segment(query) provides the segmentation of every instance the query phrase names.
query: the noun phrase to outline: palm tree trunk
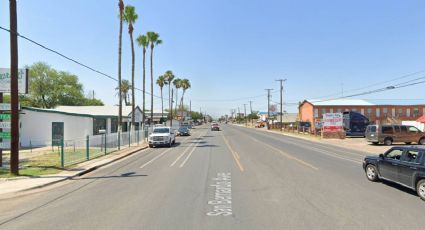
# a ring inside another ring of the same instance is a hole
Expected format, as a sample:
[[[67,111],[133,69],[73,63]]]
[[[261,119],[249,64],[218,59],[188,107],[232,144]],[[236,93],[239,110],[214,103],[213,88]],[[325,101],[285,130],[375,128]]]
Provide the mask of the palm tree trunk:
[[[145,96],[146,82],[145,67],[146,69],[145,63],[145,59],[146,49],[144,45],[143,50],[143,93],[142,91],[143,95],[143,105],[142,122],[142,126],[144,131],[144,125],[146,117],[145,116]]]
[[[118,84],[119,94],[118,92],[119,98],[119,105],[118,124],[118,131],[121,131],[122,129],[122,100],[121,81],[121,67],[122,47],[122,27],[123,22],[122,17],[124,5],[122,0],[119,0],[120,23],[119,28],[119,39],[118,58]]]
[[[178,110],[178,88],[176,88],[176,99],[175,108],[175,112],[176,116],[178,116],[178,112],[177,114]]]
[[[169,95],[168,93],[169,101],[169,113],[170,125],[171,127],[172,121],[171,123],[172,117],[172,102],[171,87],[171,82],[170,80],[168,86],[169,90]]]
[[[150,60],[151,64],[150,62],[151,74],[151,121],[153,124],[153,107],[154,109],[153,102],[153,87],[154,83],[153,78],[153,50],[154,48],[155,47],[151,46],[151,55]]]
[[[131,42],[132,60],[132,87],[131,85],[132,93],[132,109],[131,126],[131,130],[136,130],[134,129],[135,123],[135,92],[134,88],[135,84],[134,82],[135,62],[134,42],[133,41],[133,34],[131,31],[130,36]]]
[[[181,107],[180,105],[181,109],[181,117],[182,121],[184,121],[183,114],[183,103],[185,91],[183,89],[183,93],[181,99]]]
[[[162,87],[160,88],[161,92],[161,109],[162,107],[161,114],[161,118],[163,118],[163,88]]]

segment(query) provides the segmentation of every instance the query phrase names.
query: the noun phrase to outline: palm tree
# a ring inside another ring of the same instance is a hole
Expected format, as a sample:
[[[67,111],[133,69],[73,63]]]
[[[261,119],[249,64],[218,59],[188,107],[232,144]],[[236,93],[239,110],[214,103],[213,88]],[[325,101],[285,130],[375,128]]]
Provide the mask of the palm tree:
[[[163,118],[163,88],[166,83],[166,80],[164,75],[160,75],[162,76],[159,76],[156,82],[159,87],[160,87],[161,97],[161,104],[162,108],[161,113],[161,118]]]
[[[121,92],[121,100],[125,99],[124,100],[125,104],[127,107],[129,103],[128,102],[127,97],[128,99],[129,92],[131,89],[132,88],[130,82],[127,80],[125,79],[121,81],[121,88],[118,88],[117,86],[116,90],[118,90],[117,96],[118,94],[119,96]]]
[[[144,130],[145,114],[145,102],[146,102],[145,98],[146,92],[145,94],[146,86],[146,81],[145,68],[146,70],[145,62],[146,50],[149,44],[147,37],[144,35],[139,35],[137,39],[137,42],[139,47],[142,46],[143,48],[143,93],[143,107],[142,122],[143,120],[142,126],[143,130]]]
[[[175,86],[176,90],[176,101],[175,108],[176,114],[177,116],[177,112],[178,98],[178,89],[181,88],[181,79],[177,78],[175,80],[174,78],[173,85]]]
[[[118,58],[118,87],[116,87],[120,90],[122,88],[121,85],[121,66],[122,46],[122,32],[123,16],[124,4],[122,0],[119,0],[119,5],[118,3],[119,9],[119,22],[120,20],[119,27],[119,39]],[[118,124],[118,129],[119,133],[121,131],[122,123],[122,97],[121,99],[122,92],[120,91],[118,93],[120,98],[119,99],[119,105]]]
[[[174,78],[175,77],[171,70],[169,70],[165,72],[164,76],[166,81],[165,84],[168,85],[169,91],[169,111],[171,114],[172,106],[172,101],[173,103],[171,96],[171,85]],[[170,116],[170,120],[172,120],[172,116]]]
[[[131,44],[132,58],[132,82],[131,86],[132,90],[132,112],[131,125],[131,129],[134,130],[135,122],[135,113],[134,115],[135,109],[135,101],[134,78],[135,58],[134,48],[133,35],[133,29],[134,31],[133,25],[136,21],[138,19],[138,15],[135,11],[135,7],[130,5],[126,5],[124,11],[124,20],[128,25],[128,30],[130,37]]]
[[[182,79],[180,85],[181,83],[181,88],[183,89],[183,93],[181,99],[181,116],[183,120],[183,107],[184,97],[186,90],[190,88],[191,86],[191,84],[189,80],[187,79]]]
[[[155,46],[161,44],[162,44],[162,40],[159,39],[159,34],[154,32],[147,32],[147,37],[150,44],[151,52],[150,60],[151,78],[151,122],[153,122],[153,82],[153,51]]]

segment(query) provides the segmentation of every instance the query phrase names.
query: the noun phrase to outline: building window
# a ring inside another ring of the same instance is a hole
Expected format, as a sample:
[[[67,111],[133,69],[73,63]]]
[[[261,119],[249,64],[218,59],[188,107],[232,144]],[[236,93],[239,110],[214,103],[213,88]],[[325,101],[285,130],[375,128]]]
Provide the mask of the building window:
[[[346,107],[345,111],[349,111],[348,107],[347,109]]]
[[[341,113],[342,111],[341,107],[340,109],[339,107],[337,110],[338,113]]]
[[[116,133],[118,129],[118,118],[111,118],[111,133]]]
[[[402,117],[403,115],[403,109],[402,108],[398,108],[397,115],[398,117]]]
[[[332,107],[330,110],[330,113],[333,113],[334,111]]]
[[[380,117],[380,109],[378,107],[376,110],[376,117]]]
[[[318,113],[318,109],[314,109],[314,117],[317,118],[319,117]]]
[[[410,111],[411,113],[410,108],[407,108],[406,111],[406,116],[409,117],[410,117]]]
[[[98,135],[99,133],[100,135],[99,130],[106,130],[106,119],[104,118],[93,118],[93,135]]]
[[[363,116],[365,111],[363,107],[361,110],[361,113]]]
[[[372,110],[373,109],[369,108],[367,110],[367,117],[369,117],[370,118],[372,114]]]
[[[396,113],[395,108],[392,108],[392,117],[395,117],[396,115]]]
[[[415,108],[414,107],[413,112],[414,117],[419,117],[419,108]]]
[[[326,113],[326,109],[324,107],[323,109],[322,107],[321,112],[322,115]]]

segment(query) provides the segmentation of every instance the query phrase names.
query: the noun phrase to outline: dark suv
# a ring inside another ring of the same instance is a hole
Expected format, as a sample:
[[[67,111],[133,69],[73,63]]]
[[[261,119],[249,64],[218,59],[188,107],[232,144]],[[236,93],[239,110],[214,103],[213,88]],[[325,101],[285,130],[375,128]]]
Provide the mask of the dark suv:
[[[404,186],[415,190],[421,199],[425,201],[425,148],[411,147],[393,147],[383,154],[376,156],[366,156],[363,162],[363,169],[365,170],[366,176],[370,181],[377,181],[381,179],[397,183]]]

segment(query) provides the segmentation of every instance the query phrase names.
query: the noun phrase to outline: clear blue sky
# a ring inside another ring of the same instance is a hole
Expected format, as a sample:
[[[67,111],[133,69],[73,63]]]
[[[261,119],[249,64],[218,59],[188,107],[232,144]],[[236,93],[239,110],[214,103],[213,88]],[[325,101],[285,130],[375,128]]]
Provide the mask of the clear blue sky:
[[[267,110],[265,88],[276,88],[272,101],[278,102],[278,84],[274,79],[287,78],[284,97],[287,102],[297,102],[307,98],[315,98],[331,94],[340,94],[342,85],[347,94],[374,89],[370,88],[347,92],[351,89],[356,89],[425,69],[425,1],[369,0],[347,1],[333,0],[311,1],[221,0],[167,0],[125,0],[125,4],[134,5],[139,15],[135,28],[135,36],[148,31],[157,31],[165,42],[154,51],[155,77],[170,69],[179,77],[191,79],[193,88],[188,91],[186,99],[191,99],[193,110],[202,109],[213,115],[228,113],[233,108],[243,108],[243,104],[253,99],[253,110]],[[18,30],[22,34],[111,75],[117,76],[118,13],[117,0],[18,0]],[[45,61],[55,68],[77,74],[87,90],[95,90],[96,96],[108,104],[116,104],[115,91],[116,83],[20,39],[19,43],[20,67],[39,61]],[[361,97],[367,99],[390,99],[423,98],[424,84]],[[129,35],[124,27],[123,42],[123,77],[130,80],[131,62]],[[9,34],[0,30],[1,67],[9,67]],[[9,28],[8,1],[0,0],[0,25]],[[141,89],[141,49],[136,48],[136,84]],[[398,81],[405,81],[425,75],[421,73]],[[289,106],[285,109],[290,112],[296,111],[296,106]],[[397,81],[375,86],[378,88],[397,83]],[[141,104],[141,94],[137,92],[137,104]],[[154,109],[160,109],[160,101],[156,100]],[[154,94],[159,95],[159,90],[156,86]]]

